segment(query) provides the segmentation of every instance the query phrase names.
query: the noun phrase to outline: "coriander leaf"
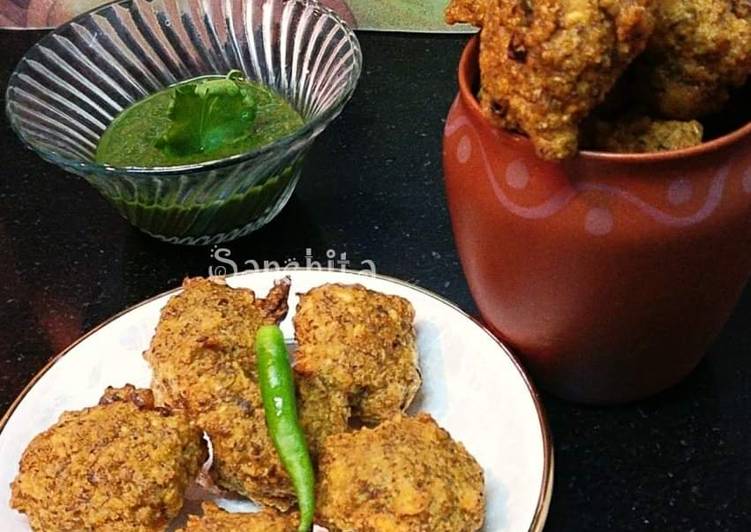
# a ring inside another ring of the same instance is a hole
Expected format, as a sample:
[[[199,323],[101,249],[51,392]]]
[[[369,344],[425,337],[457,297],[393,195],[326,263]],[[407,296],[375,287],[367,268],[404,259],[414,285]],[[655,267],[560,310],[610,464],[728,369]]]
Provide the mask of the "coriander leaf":
[[[257,105],[250,91],[234,78],[227,78],[187,83],[174,88],[171,101],[169,115],[172,123],[167,131],[156,141],[156,147],[174,156],[183,157],[201,153],[210,153],[227,146],[244,140],[250,135],[252,125],[256,117]]]

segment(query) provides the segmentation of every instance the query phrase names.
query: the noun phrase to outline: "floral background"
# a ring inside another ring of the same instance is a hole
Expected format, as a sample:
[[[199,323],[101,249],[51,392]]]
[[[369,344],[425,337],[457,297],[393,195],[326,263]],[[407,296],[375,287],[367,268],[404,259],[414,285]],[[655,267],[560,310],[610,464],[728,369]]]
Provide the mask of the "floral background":
[[[468,31],[464,26],[451,28],[443,24],[442,13],[447,0],[321,0],[322,3],[336,10],[350,22],[360,29],[426,32]],[[110,0],[0,0],[0,27],[9,28],[47,28],[59,25],[76,15],[106,2]]]

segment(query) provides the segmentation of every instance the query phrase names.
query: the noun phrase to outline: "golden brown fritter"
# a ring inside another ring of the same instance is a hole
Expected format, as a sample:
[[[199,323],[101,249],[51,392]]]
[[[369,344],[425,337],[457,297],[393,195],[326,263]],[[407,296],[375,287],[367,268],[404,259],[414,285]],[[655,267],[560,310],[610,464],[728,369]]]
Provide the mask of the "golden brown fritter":
[[[320,458],[317,491],[317,514],[321,523],[332,532],[348,531],[369,532],[472,532],[481,529],[484,519],[484,481],[482,469],[472,456],[426,413],[413,418],[399,415],[375,428],[331,436],[324,443]]]
[[[152,392],[128,386],[120,390],[108,389],[98,406],[63,414],[54,426],[34,438],[24,453],[20,463],[20,471],[12,486],[12,507],[28,515],[32,529],[46,532],[96,530],[138,532],[163,531],[182,508],[185,489],[196,476],[207,455],[201,432],[184,417],[164,409],[155,409]]]
[[[646,153],[675,150],[687,148],[701,144],[703,135],[703,125],[697,121],[656,120],[644,115],[628,116],[611,122],[598,119],[591,119],[586,127],[585,142],[588,148],[617,153]]]
[[[484,0],[452,0],[447,11],[447,22],[468,22],[481,27],[480,71],[481,75],[480,103],[485,115],[496,126],[524,132],[530,137],[539,155],[546,159],[563,159],[574,155],[578,148],[579,124],[603,99],[632,60],[643,51],[654,26],[653,7],[655,0]]]
[[[230,288],[222,279],[186,279],[181,293],[171,298],[164,308],[149,350],[144,355],[153,368],[153,385],[158,401],[185,410],[189,417],[209,435],[213,451],[213,474],[218,485],[246,496],[256,501],[285,510],[294,502],[294,491],[268,434],[256,371],[254,345],[256,332],[261,325],[278,323],[287,313],[288,280],[276,284],[265,300],[257,299],[251,290]]]
[[[357,285],[326,284],[301,295],[294,321],[298,346],[294,368],[298,385],[298,398],[301,421],[314,454],[326,436],[348,430],[349,421],[354,418],[366,424],[377,424],[407,409],[421,383],[414,326],[414,308],[405,298],[382,294]]]
[[[281,514],[272,510],[265,510],[255,513],[230,513],[223,510],[212,503],[204,503],[202,507],[203,513],[201,517],[190,515],[187,525],[182,532],[295,532],[300,518],[294,514]]]
[[[645,53],[635,65],[642,98],[664,117],[685,120],[695,119],[720,110],[729,97],[729,89],[743,85],[751,72],[751,2],[747,0],[660,0],[658,4],[656,28]]]
[[[467,23],[480,27],[482,26],[484,13],[489,0],[451,0],[445,11],[445,19],[448,24]]]

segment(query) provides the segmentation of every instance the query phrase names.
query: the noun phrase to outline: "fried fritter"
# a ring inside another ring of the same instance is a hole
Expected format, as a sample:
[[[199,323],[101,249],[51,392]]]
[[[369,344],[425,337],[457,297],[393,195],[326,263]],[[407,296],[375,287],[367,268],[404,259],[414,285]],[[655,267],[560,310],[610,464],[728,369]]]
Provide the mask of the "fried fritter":
[[[207,455],[201,432],[184,417],[164,409],[155,409],[152,391],[127,386],[122,389],[108,389],[98,406],[63,414],[54,426],[34,438],[24,453],[20,463],[20,471],[12,486],[12,507],[28,515],[32,529],[46,532],[91,530],[152,532],[165,530],[169,522],[182,508],[185,489],[196,476]]]
[[[334,532],[357,530],[363,532],[472,532],[481,529],[484,519],[484,479],[482,469],[472,456],[426,413],[413,418],[399,415],[375,428],[331,436],[324,443],[320,457],[317,493],[317,514],[321,523]]]
[[[482,27],[486,7],[489,0],[451,0],[445,11],[445,19],[448,24],[463,23],[468,23],[478,27]]]
[[[421,384],[414,326],[414,309],[408,301],[400,297],[382,294],[357,285],[326,284],[301,295],[294,321],[298,346],[294,368],[298,386],[298,398],[301,423],[308,436],[310,446],[314,455],[326,436],[348,430],[350,421],[354,418],[366,424],[377,424],[407,409]]]
[[[281,514],[272,510],[265,510],[255,513],[230,513],[223,510],[212,503],[204,503],[202,507],[203,513],[201,517],[190,515],[187,525],[182,532],[295,532],[300,518],[294,514]]]
[[[675,150],[687,148],[701,144],[703,136],[703,125],[697,121],[656,120],[644,115],[637,115],[624,117],[612,122],[598,119],[593,119],[587,124],[585,137],[587,147],[594,149],[617,153],[646,153]]]
[[[635,65],[641,98],[664,117],[685,120],[697,119],[720,110],[729,97],[729,89],[742,86],[751,74],[751,3],[747,0],[660,0],[658,4],[656,28],[645,53]]]
[[[603,99],[632,60],[644,50],[654,25],[653,8],[654,0],[478,0],[452,0],[446,12],[447,23],[468,22],[481,27],[480,71],[481,75],[480,104],[485,115],[496,126],[523,132],[529,136],[541,158],[557,160],[573,156],[578,150],[579,124]]]
[[[144,355],[153,368],[153,387],[160,402],[185,410],[189,417],[209,435],[213,452],[212,472],[218,485],[246,496],[256,501],[285,510],[294,502],[294,491],[267,431],[264,411],[257,378],[254,348],[255,335],[261,325],[279,323],[287,313],[288,280],[276,284],[265,300],[257,299],[251,290],[230,288],[222,279],[186,279],[181,293],[171,298],[164,308],[149,350]]]

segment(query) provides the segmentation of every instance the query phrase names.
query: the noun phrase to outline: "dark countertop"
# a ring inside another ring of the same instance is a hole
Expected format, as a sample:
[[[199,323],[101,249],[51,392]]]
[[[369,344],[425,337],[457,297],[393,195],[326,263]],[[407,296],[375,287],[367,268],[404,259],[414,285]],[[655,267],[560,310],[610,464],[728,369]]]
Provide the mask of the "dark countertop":
[[[443,191],[440,157],[443,120],[455,91],[455,67],[465,38],[362,34],[365,64],[362,82],[351,104],[318,142],[295,196],[277,219],[256,234],[227,245],[235,261],[305,259],[307,248],[315,260],[325,262],[328,249],[347,256],[353,267],[370,258],[380,272],[410,281],[451,299],[471,313],[474,309],[453,245]],[[751,328],[751,295],[747,292],[727,327],[699,368],[681,385],[653,399],[629,406],[602,408],[576,406],[544,395],[555,442],[556,477],[547,530],[593,531],[614,530],[751,530]],[[158,242],[132,229],[93,189],[27,152],[11,131],[3,113],[0,129],[0,380],[0,413],[50,357],[103,320],[135,303],[178,285],[185,275],[207,275],[209,267],[218,265],[210,249],[176,247]],[[11,69],[40,32],[0,32],[0,76],[3,91]]]

